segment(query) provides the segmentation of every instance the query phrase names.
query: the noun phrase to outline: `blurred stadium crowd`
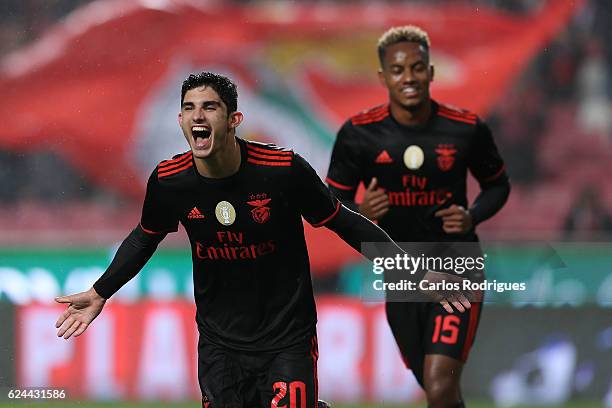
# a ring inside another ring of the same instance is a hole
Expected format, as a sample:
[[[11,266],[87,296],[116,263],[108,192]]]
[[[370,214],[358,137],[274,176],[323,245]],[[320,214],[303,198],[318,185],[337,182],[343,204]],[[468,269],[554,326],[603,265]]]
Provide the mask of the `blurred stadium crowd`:
[[[546,238],[562,238],[576,240],[594,240],[603,238],[612,231],[612,184],[605,179],[612,171],[612,44],[608,39],[612,37],[612,2],[605,0],[589,0],[572,22],[529,65],[487,118],[507,162],[515,191],[508,207],[501,213],[502,225],[523,223],[533,230],[547,230]],[[83,205],[104,208],[138,207],[140,203],[105,190],[91,183],[52,152],[43,149],[34,153],[26,153],[0,150],[0,206],[0,223],[9,222],[16,209],[35,208],[41,218],[40,208],[49,209]],[[36,39],[58,20],[88,0],[5,0],[0,5],[0,57]],[[530,13],[542,6],[543,0],[472,0],[468,4],[496,7],[510,13]]]

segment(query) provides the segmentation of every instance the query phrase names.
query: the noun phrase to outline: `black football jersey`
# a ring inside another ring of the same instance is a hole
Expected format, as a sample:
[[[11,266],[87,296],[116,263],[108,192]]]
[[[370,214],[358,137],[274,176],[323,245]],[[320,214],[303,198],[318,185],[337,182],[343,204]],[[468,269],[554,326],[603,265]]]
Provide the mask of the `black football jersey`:
[[[436,211],[454,204],[467,208],[467,175],[468,169],[482,185],[507,177],[504,164],[487,125],[474,114],[433,102],[431,119],[423,126],[405,126],[399,123],[391,116],[388,104],[379,106],[352,117],[339,130],[332,154],[327,180],[331,190],[342,200],[352,200],[360,182],[368,186],[373,177],[377,177],[378,185],[387,192],[391,209],[379,220],[379,224],[395,241],[410,242],[453,241],[476,241],[477,237],[473,231],[463,235],[452,235],[444,233],[441,220],[433,215]]]
[[[238,139],[242,159],[238,172],[226,178],[218,179],[204,178],[197,171],[190,151],[158,165],[149,179],[141,220],[142,229],[151,234],[177,231],[179,221],[188,233],[192,251],[194,287],[198,328],[203,339],[212,343],[239,350],[255,351],[278,350],[311,338],[315,331],[316,315],[302,217],[314,226],[322,226],[337,214],[341,206],[307,162],[294,152],[273,146]]]

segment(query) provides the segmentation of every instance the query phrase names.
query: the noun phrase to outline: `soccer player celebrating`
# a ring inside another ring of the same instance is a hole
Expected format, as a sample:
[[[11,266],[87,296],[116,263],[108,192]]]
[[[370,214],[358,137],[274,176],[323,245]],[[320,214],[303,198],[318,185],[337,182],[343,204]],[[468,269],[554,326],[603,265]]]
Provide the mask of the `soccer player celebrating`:
[[[504,164],[486,124],[475,114],[440,104],[430,98],[430,84],[434,77],[434,69],[429,60],[430,42],[427,33],[415,26],[394,27],[383,34],[378,43],[378,54],[381,66],[378,73],[381,84],[387,88],[389,101],[350,118],[339,130],[333,151],[327,179],[330,188],[343,203],[378,223],[396,242],[472,242],[480,254],[475,226],[497,213],[508,199],[510,187]],[[402,356],[425,391],[430,407],[464,407],[460,387],[461,372],[473,342],[480,315],[480,303],[473,304],[470,313],[451,315],[436,303],[388,302],[386,306],[388,320]],[[467,206],[466,181],[468,169],[479,182],[481,191],[471,207]],[[353,202],[359,182],[367,186],[362,203],[357,207]]]
[[[236,137],[236,129],[243,120],[243,114],[237,110],[237,88],[228,78],[211,73],[191,74],[183,83],[178,121],[190,147],[189,151],[159,164],[149,178],[140,223],[122,243],[107,270],[88,291],[55,299],[70,305],[57,321],[58,335],[67,339],[82,334],[103,308],[105,301],[140,271],[167,233],[177,231],[179,221],[187,231],[192,250],[194,288],[197,311],[196,320],[200,335],[198,347],[198,375],[205,408],[288,405],[292,408],[317,406],[317,361],[316,314],[302,221],[302,216],[315,227],[327,226],[357,250],[364,241],[393,243],[383,231],[364,217],[347,209],[334,197],[305,160],[294,152],[271,145],[250,142]],[[456,290],[431,294],[452,312],[451,304],[460,311],[470,307],[469,301]],[[414,275],[415,279],[441,280],[455,277],[441,273],[422,271]]]

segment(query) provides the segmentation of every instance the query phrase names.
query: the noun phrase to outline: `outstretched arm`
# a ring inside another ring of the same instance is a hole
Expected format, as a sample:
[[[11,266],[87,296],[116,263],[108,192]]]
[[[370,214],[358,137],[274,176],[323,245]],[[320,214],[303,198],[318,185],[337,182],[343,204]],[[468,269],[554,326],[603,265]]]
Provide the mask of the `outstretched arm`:
[[[108,299],[137,274],[151,257],[157,248],[158,244],[166,237],[167,233],[155,233],[145,232],[139,224],[128,236],[122,243],[110,265],[104,274],[94,283],[93,287],[103,298]]]
[[[349,245],[367,257],[372,255],[363,252],[361,245],[365,242],[374,242],[386,244],[389,252],[388,256],[392,256],[405,253],[388,235],[386,232],[363,216],[341,205],[341,207],[337,215],[328,222],[325,226],[333,231]],[[470,307],[470,303],[466,297],[460,292],[437,292],[428,291],[429,296],[442,305],[449,313],[453,312],[453,305],[458,311],[463,312]],[[426,279],[431,282],[437,282],[445,280],[451,282],[460,282],[461,278],[445,273],[431,271],[421,270],[412,275],[412,279],[416,282]]]
[[[382,243],[383,257],[403,256],[404,252],[384,231],[360,214],[347,208],[338,201],[326,186],[322,182],[310,165],[300,156],[296,154],[292,163],[296,179],[294,185],[300,187],[294,190],[296,201],[300,207],[302,216],[314,227],[319,227],[324,225],[335,232],[346,242],[356,250],[368,257],[375,254],[364,254],[361,247],[364,242]],[[444,291],[430,291],[426,292],[429,299],[440,303],[449,313],[453,312],[451,304],[460,312],[470,307],[470,302],[465,297],[461,291],[454,290]],[[464,280],[454,275],[424,270],[421,270],[405,277],[415,283],[426,280],[432,283],[453,283],[453,287]],[[370,185],[374,190],[377,182],[371,181]]]
[[[66,296],[57,297],[55,302],[68,304],[68,308],[61,314],[56,323],[58,338],[63,336],[66,340],[72,336],[79,337],[102,310],[107,299],[111,296],[138,273],[154,253],[158,245],[165,237],[166,233],[153,234],[145,232],[139,224],[127,237],[120,246],[111,263],[104,274],[100,277],[88,291]]]

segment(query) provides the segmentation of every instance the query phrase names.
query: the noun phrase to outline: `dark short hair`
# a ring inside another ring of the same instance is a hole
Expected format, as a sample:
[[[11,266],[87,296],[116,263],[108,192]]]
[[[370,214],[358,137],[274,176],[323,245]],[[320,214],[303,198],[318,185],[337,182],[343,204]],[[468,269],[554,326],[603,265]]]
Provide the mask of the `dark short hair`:
[[[209,87],[216,91],[219,96],[226,106],[228,111],[228,114],[237,111],[237,101],[238,97],[237,90],[237,86],[227,77],[209,72],[203,72],[195,74],[191,74],[183,81],[181,91],[181,107],[183,103],[185,95],[189,90],[204,86]]]
[[[389,29],[379,38],[377,46],[378,57],[382,68],[383,66],[386,49],[392,45],[402,42],[413,42],[417,43],[423,47],[428,55],[431,44],[428,34],[422,28],[412,25],[403,26],[393,27]]]

